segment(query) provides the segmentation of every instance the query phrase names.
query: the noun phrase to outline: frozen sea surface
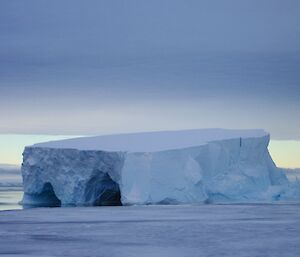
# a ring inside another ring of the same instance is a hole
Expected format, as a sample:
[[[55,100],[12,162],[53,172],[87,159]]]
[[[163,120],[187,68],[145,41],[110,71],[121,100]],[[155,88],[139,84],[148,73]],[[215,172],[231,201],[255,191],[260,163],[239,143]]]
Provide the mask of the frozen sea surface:
[[[21,205],[18,203],[22,200],[23,192],[20,188],[13,188],[11,187],[7,189],[8,188],[1,188],[0,186],[0,211],[5,210],[22,209],[22,205]]]
[[[3,210],[20,209],[23,207],[22,206],[18,204],[22,199],[23,193],[22,182],[22,178],[20,168],[19,166],[9,165],[0,164],[0,211]]]
[[[164,257],[190,257],[203,256],[218,257],[222,256],[235,257],[295,257],[300,255],[300,204],[252,205],[211,205],[189,206],[141,206],[119,207],[59,208],[43,208],[0,212],[0,256],[97,256]]]

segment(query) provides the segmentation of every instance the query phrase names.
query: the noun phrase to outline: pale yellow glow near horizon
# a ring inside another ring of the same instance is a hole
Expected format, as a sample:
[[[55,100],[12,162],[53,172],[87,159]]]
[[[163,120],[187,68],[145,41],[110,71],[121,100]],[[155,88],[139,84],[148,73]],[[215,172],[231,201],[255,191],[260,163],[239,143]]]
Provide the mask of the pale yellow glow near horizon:
[[[0,134],[0,164],[8,164],[21,165],[22,161],[22,154],[25,147],[25,146],[29,146],[40,142],[45,142],[49,141],[65,139],[75,137],[77,136],[55,135],[32,135],[10,134]]]
[[[3,134],[0,134],[0,164],[8,164],[21,165],[22,161],[22,154],[24,147],[30,145],[41,142],[71,138],[78,136],[70,135],[69,136],[63,135],[19,135],[11,134],[7,135]],[[300,141],[286,140],[270,140],[269,150],[271,155],[274,161],[278,167],[289,168],[300,168]]]
[[[300,168],[300,141],[290,140],[271,140],[269,146],[269,151],[274,161],[278,167],[291,168]]]

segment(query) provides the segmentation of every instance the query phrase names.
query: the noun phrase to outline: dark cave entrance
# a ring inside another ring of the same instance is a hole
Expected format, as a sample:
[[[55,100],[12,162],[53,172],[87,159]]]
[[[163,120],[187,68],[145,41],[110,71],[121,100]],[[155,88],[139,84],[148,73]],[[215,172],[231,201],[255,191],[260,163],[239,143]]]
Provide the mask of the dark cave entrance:
[[[122,205],[121,200],[121,195],[119,185],[106,173],[99,172],[97,176],[92,178],[89,182],[87,186],[86,193],[86,201],[92,205],[95,206],[120,206]]]
[[[36,207],[59,207],[61,206],[61,202],[57,197],[51,184],[52,183],[46,182],[48,183],[45,183],[41,192],[42,193],[36,194],[25,194],[24,196],[26,199],[27,204],[23,205],[25,208]]]
[[[46,182],[48,183],[45,183],[41,194],[38,195],[41,201],[45,203],[45,206],[52,207],[59,207],[61,206],[61,202],[57,197],[51,184],[52,183]]]

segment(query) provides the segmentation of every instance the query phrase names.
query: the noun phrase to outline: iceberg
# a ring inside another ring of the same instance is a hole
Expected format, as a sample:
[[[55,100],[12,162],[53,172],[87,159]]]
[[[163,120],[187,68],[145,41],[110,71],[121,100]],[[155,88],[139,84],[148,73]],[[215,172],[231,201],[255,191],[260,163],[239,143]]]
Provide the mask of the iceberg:
[[[263,130],[194,129],[196,130],[167,131],[85,137],[41,143],[26,147],[23,154],[22,172],[24,189],[23,205],[50,206],[86,206],[157,204],[187,204],[231,202],[268,202],[282,200],[288,200],[291,195],[294,200],[299,195],[288,190],[295,190],[286,177],[283,170],[276,167],[268,151],[270,135]]]

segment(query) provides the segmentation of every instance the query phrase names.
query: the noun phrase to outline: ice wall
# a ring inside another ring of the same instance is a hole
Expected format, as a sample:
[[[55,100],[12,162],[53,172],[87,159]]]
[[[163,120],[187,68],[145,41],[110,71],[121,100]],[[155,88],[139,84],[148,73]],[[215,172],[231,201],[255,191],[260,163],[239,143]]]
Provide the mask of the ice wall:
[[[60,202],[56,201],[54,205],[116,205],[120,204],[120,190],[118,182],[120,181],[121,171],[124,160],[124,153],[112,153],[100,151],[81,151],[74,149],[59,149],[27,147],[23,154],[22,172],[24,185],[24,193],[23,204],[32,205],[42,205],[44,206],[53,205],[53,192]],[[48,192],[51,185],[52,195],[45,196],[45,192]]]
[[[165,150],[135,152],[131,151],[117,151],[83,150],[54,147],[46,147],[50,144],[28,147],[24,149],[22,170],[24,185],[24,196],[23,203],[42,206],[71,205],[106,205],[129,204],[178,204],[220,202],[255,202],[260,201],[267,202],[288,199],[290,194],[297,198],[294,194],[288,191],[291,187],[283,172],[275,166],[268,152],[269,135],[265,133],[256,136],[248,137],[244,134],[243,137],[233,136],[229,138],[213,140],[188,147]]]
[[[214,202],[227,202],[268,201],[280,199],[281,190],[287,182],[286,178],[282,171],[277,169],[270,156],[267,148],[269,140],[269,136],[264,136],[259,138],[235,139],[222,140],[208,143],[197,147],[150,153],[131,153],[126,157],[122,171],[122,203],[128,204],[145,203],[191,203]]]

